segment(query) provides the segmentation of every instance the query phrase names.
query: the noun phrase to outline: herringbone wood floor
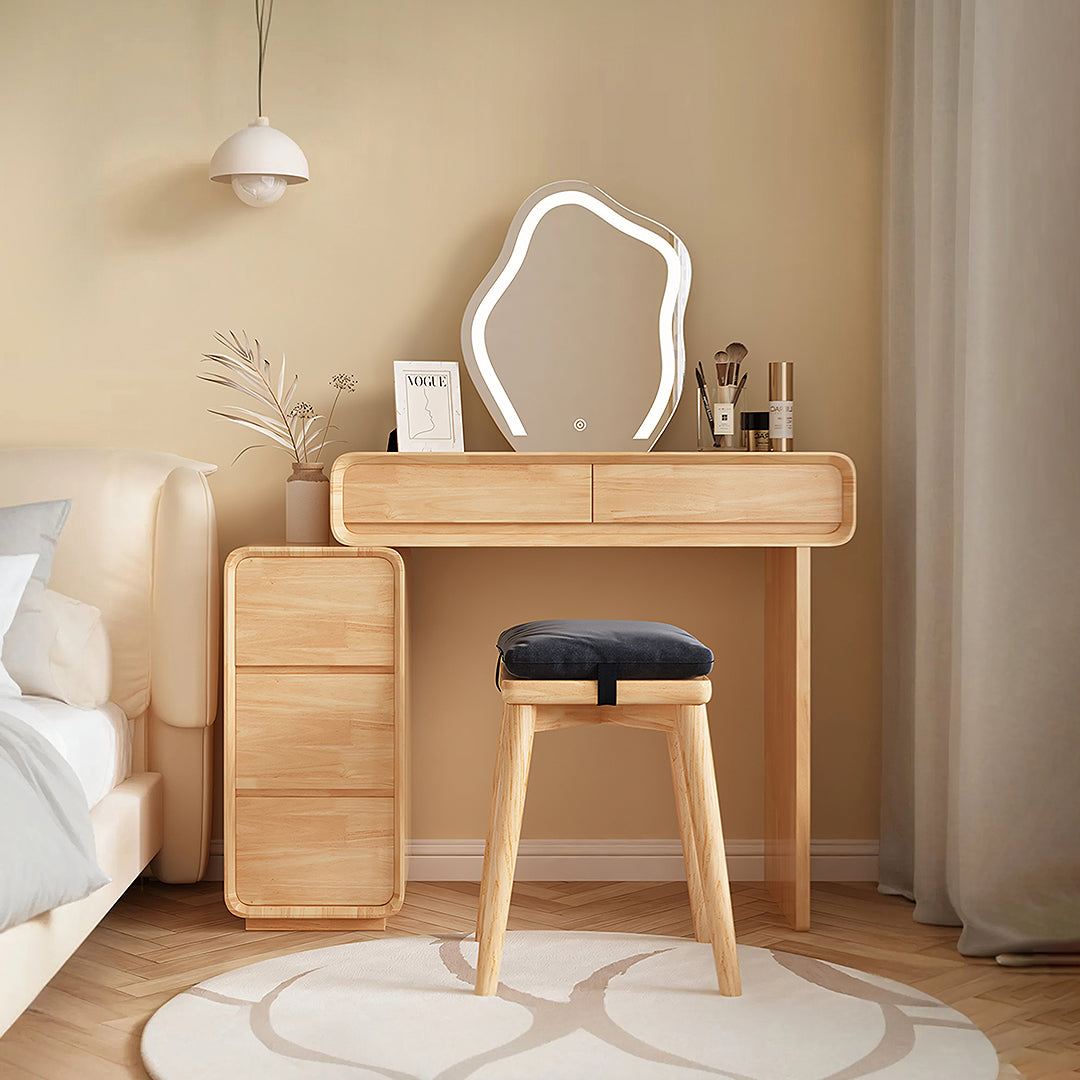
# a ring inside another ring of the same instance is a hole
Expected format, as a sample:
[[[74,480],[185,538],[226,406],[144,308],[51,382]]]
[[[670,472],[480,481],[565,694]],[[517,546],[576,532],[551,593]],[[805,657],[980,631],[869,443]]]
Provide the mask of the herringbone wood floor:
[[[170,886],[151,882],[135,884],[0,1042],[0,1077],[58,1080],[112,1080],[147,1077],[139,1062],[139,1035],[148,1017],[173,995],[210,976],[270,956],[377,935],[330,932],[249,932],[224,907],[221,884]],[[812,893],[813,931],[801,935],[789,930],[761,885],[737,884],[732,888],[739,942],[805,954],[896,979],[922,989],[965,1013],[991,1038],[1003,1061],[1013,1063],[1028,1080],[1058,1080],[1080,1077],[1080,971],[1000,968],[991,961],[964,959],[955,950],[957,930],[914,924],[907,902],[879,895],[872,884],[817,884]],[[682,883],[544,883],[517,882],[509,927],[634,932],[692,936],[686,889]],[[405,904],[387,932],[402,934],[470,931],[475,921],[478,887],[471,883],[410,883]]]

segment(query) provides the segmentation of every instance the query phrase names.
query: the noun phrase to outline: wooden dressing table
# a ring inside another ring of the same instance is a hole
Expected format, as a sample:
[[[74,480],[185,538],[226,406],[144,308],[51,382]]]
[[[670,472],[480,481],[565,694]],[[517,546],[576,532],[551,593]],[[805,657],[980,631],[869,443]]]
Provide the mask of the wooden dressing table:
[[[842,545],[851,538],[856,524],[855,469],[850,459],[838,453],[690,453],[348,453],[335,460],[331,477],[331,524],[337,541],[351,547],[760,547],[765,548],[765,877],[771,891],[794,929],[809,929],[810,689],[810,552],[813,547]]]

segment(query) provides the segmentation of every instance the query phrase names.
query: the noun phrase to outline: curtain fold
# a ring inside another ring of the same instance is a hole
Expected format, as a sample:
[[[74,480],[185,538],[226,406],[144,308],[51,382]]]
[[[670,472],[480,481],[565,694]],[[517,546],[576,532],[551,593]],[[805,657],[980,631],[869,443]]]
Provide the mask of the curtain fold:
[[[969,954],[1080,951],[1080,668],[1080,476],[1080,89],[1080,68],[1073,55],[1080,36],[1080,4],[1064,0],[1019,5],[1010,0],[893,0],[886,205],[883,475],[884,499],[884,713],[881,887],[913,898],[918,921],[963,925],[959,948]]]

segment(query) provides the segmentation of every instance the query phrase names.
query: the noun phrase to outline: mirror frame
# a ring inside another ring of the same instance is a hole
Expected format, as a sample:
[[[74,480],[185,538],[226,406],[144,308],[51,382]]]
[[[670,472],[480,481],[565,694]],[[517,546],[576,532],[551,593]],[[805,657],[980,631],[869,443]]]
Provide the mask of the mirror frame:
[[[509,287],[525,259],[532,236],[546,213],[571,203],[588,210],[610,226],[656,250],[666,261],[667,277],[659,308],[657,331],[660,360],[660,373],[655,398],[632,438],[633,450],[649,450],[665,429],[680,400],[685,372],[685,348],[683,338],[683,319],[691,281],[691,265],[688,250],[677,235],[659,223],[629,210],[592,184],[571,179],[546,185],[531,193],[515,214],[498,258],[469,301],[462,320],[461,341],[463,357],[474,384],[496,424],[515,450],[546,450],[529,441],[528,433],[497,375],[486,347],[486,323],[495,307]]]

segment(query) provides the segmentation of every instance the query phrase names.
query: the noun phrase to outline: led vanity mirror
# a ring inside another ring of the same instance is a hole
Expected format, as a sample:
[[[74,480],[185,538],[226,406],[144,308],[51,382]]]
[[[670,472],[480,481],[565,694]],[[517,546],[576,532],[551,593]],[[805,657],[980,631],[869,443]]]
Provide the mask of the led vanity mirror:
[[[541,187],[526,200],[515,215],[499,257],[470,300],[462,324],[462,350],[469,373],[495,422],[516,451],[642,451],[650,449],[666,426],[680,399],[685,363],[682,323],[691,277],[690,257],[680,239],[666,228],[623,207],[597,188],[574,180]]]

